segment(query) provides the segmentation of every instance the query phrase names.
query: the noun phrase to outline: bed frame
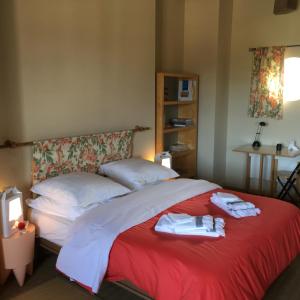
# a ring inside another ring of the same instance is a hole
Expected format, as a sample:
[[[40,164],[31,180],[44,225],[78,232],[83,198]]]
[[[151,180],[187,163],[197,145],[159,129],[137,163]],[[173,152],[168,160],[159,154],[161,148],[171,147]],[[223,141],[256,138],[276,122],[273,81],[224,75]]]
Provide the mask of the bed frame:
[[[132,157],[133,143],[134,133],[149,130],[149,127],[136,126],[133,129],[102,133],[76,137],[57,138],[42,141],[21,143],[7,142],[3,145],[0,145],[0,148],[10,148],[33,145],[32,179],[33,184],[63,173],[78,171],[96,172],[100,164],[120,159],[128,158]],[[146,293],[132,284],[128,281],[117,281],[112,283],[138,296],[142,299],[149,300],[153,300]],[[38,238],[38,245],[43,248],[57,256],[61,248],[59,245],[42,238]],[[97,155],[92,156],[92,159],[87,156],[87,161],[82,160],[82,156],[87,151]],[[70,159],[69,153],[75,153]],[[103,152],[103,147],[107,149]],[[50,154],[50,161],[48,158]]]
[[[149,297],[145,292],[134,285],[129,281],[123,280],[125,281],[108,281],[111,283],[128,291],[134,294],[142,299],[149,300],[153,300],[153,298]],[[61,246],[42,238],[37,238],[38,242],[38,246],[53,254],[58,255],[61,248]]]

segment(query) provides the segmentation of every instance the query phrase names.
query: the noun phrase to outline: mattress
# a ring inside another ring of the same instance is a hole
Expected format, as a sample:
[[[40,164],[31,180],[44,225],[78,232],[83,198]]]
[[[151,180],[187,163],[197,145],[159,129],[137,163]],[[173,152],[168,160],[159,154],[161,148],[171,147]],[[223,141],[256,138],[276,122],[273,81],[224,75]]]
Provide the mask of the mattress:
[[[237,219],[231,217],[210,202],[211,192],[208,192],[177,204],[157,216],[122,233],[115,241],[110,253],[110,258],[106,278],[111,281],[120,280],[128,280],[157,300],[197,300],[206,299],[215,300],[228,299],[232,300],[251,299],[262,299],[266,290],[279,275],[300,252],[300,213],[298,208],[285,202],[274,199],[240,193],[232,192],[244,200],[252,202],[263,211],[260,216]],[[208,214],[223,217],[226,223],[226,238],[220,238],[180,236],[156,232],[153,229],[161,214],[170,213],[186,213],[192,215],[203,215]]]
[[[36,230],[38,236],[58,245],[63,246],[66,239],[68,235],[69,229],[72,225],[72,221],[59,217],[44,213],[39,211],[35,209],[29,208],[28,211],[28,217],[31,223],[35,224]]]

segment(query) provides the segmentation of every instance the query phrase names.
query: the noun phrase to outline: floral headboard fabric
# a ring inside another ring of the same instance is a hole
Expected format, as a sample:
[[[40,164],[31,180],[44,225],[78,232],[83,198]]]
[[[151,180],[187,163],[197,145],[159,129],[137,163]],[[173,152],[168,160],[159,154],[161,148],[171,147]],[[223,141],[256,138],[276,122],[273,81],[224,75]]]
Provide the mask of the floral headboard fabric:
[[[48,178],[56,176],[60,174],[66,174],[71,172],[82,171],[93,173],[97,172],[101,164],[112,161],[130,158],[132,154],[133,130],[124,130],[122,131],[110,132],[84,136],[65,138],[52,139],[34,142],[33,149],[32,172],[32,183],[35,184]]]

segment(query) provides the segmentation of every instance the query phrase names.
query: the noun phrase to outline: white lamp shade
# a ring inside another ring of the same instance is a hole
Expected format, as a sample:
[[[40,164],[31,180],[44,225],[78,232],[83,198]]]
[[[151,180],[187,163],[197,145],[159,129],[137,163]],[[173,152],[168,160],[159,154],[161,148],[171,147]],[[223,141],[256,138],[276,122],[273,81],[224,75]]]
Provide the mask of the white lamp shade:
[[[14,197],[16,198],[10,200],[9,203],[9,222],[19,220],[20,216],[21,218],[23,214],[22,212],[22,209],[21,196],[18,195]]]
[[[172,167],[172,157],[170,153],[168,152],[164,152],[156,154],[155,161],[156,162],[160,164],[165,167],[170,168]]]
[[[1,194],[1,203],[2,225],[2,234],[4,238],[8,237],[12,234],[17,230],[17,226],[16,226],[18,222],[19,221],[23,220],[23,212],[22,197],[22,193],[20,192],[15,188],[10,188]]]
[[[169,157],[165,157],[167,158],[162,158],[161,165],[168,168],[171,168],[171,158]]]

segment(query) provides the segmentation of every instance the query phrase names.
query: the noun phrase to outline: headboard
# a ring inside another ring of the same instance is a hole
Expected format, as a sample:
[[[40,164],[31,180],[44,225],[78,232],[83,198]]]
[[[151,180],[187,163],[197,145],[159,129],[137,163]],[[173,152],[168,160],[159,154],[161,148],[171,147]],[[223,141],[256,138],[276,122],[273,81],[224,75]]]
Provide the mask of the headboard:
[[[130,158],[132,155],[133,136],[134,130],[123,130],[121,131],[109,132],[97,134],[75,137],[59,138],[33,142],[32,176],[32,183],[35,184],[48,178],[56,176],[60,174],[66,174],[71,172],[82,171],[96,173],[98,170],[100,165],[104,163],[117,160]]]

